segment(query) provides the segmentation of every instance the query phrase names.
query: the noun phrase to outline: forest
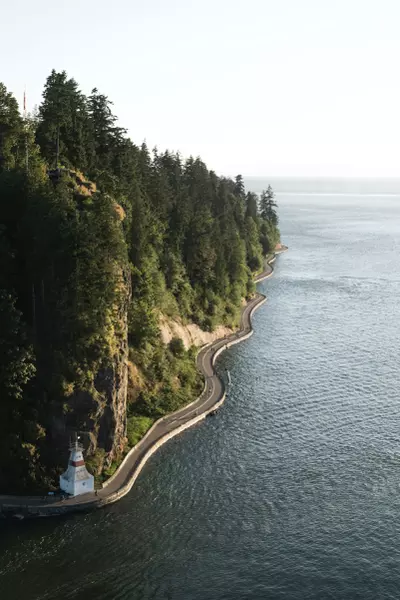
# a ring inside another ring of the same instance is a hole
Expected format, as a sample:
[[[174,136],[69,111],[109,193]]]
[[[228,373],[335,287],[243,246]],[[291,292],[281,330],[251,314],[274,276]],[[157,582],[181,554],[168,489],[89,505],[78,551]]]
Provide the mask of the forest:
[[[199,157],[182,158],[179,153],[147,148],[146,144],[135,145],[114,114],[112,102],[95,88],[87,97],[68,73],[52,71],[45,84],[42,101],[34,114],[22,115],[16,98],[0,82],[0,491],[7,493],[57,488],[58,475],[65,469],[71,435],[78,431],[85,443],[88,467],[99,481],[111,475],[126,452],[159,417],[192,400],[203,386],[195,365],[196,348],[186,349],[178,337],[163,345],[160,336],[160,318],[180,318],[183,323],[193,322],[210,332],[218,325],[237,326],[243,302],[254,294],[253,278],[279,241],[277,209],[273,191],[270,187],[259,196],[245,189],[242,176],[223,177],[210,170]]]

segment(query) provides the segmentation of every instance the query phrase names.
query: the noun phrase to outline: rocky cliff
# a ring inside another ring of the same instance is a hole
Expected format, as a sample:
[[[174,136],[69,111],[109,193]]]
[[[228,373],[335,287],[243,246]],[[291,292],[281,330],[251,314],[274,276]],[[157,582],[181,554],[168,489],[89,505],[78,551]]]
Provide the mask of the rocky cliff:
[[[196,323],[184,323],[180,318],[169,318],[164,315],[161,315],[159,324],[161,337],[164,344],[168,344],[173,338],[177,338],[181,339],[186,349],[188,349],[192,346],[200,347],[215,340],[226,336],[233,332],[232,329],[222,325],[216,327],[213,332],[204,331]]]

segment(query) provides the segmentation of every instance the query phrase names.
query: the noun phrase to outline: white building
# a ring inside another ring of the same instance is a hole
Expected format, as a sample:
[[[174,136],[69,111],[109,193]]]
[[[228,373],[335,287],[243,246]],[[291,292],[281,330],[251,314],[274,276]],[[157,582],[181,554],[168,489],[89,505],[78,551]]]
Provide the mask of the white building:
[[[94,491],[94,477],[87,471],[83,457],[83,446],[76,440],[70,447],[70,456],[67,470],[60,476],[60,487],[62,491],[72,496],[83,494]]]

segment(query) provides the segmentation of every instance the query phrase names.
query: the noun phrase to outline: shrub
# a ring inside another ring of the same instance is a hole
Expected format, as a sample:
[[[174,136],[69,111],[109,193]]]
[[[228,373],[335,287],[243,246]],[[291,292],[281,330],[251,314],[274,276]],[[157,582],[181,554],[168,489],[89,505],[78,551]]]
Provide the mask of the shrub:
[[[146,416],[140,416],[134,415],[129,417],[127,423],[127,435],[129,444],[131,447],[135,446],[150,428],[155,420],[151,418]]]
[[[185,354],[185,347],[183,343],[182,339],[181,339],[177,337],[173,337],[169,343],[169,348],[172,353],[175,357],[182,358]]]

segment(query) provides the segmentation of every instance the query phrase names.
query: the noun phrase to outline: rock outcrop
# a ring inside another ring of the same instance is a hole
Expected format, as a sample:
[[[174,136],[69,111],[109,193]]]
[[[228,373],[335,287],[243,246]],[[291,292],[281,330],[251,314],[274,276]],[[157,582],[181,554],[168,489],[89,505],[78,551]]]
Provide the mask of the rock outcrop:
[[[114,336],[110,343],[112,350],[111,364],[105,368],[100,369],[96,375],[94,383],[95,388],[101,395],[104,401],[104,406],[99,416],[97,430],[97,445],[105,450],[105,466],[109,466],[114,459],[122,452],[126,443],[127,401],[128,379],[128,308],[131,296],[130,281],[129,273],[124,273],[119,296],[119,304],[114,309]]]
[[[187,349],[194,345],[198,347],[220,338],[224,337],[232,333],[233,330],[225,326],[217,326],[213,332],[204,331],[197,325],[193,323],[184,324],[180,318],[169,318],[161,314],[159,325],[160,327],[161,337],[164,344],[168,344],[174,337],[179,338],[182,340],[185,347]]]

